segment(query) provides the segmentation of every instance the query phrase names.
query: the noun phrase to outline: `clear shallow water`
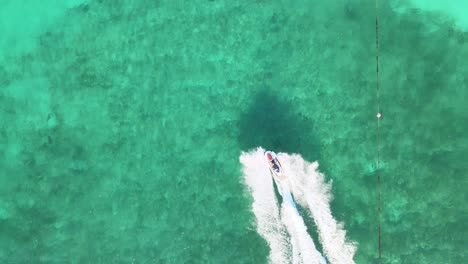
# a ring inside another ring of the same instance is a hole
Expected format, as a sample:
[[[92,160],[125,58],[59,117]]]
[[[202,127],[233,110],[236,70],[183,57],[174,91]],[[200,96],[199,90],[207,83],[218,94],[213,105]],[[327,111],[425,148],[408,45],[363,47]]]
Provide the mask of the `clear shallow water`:
[[[27,8],[18,1],[2,1],[1,30],[5,38],[0,39],[0,124],[0,259],[2,263],[120,262],[159,263],[266,263],[270,248],[256,230],[251,197],[243,182],[239,157],[242,152],[259,146],[289,153],[300,153],[307,161],[318,161],[326,178],[333,181],[331,209],[334,217],[344,223],[348,238],[358,243],[355,263],[375,263],[377,254],[376,153],[374,30],[374,5],[363,1],[338,1],[328,5],[303,2],[279,2],[232,3],[220,1],[175,2],[155,1],[42,1]],[[467,214],[466,197],[467,113],[468,81],[466,32],[448,12],[436,13],[432,10],[394,1],[380,6],[382,142],[382,243],[384,263],[466,263]]]

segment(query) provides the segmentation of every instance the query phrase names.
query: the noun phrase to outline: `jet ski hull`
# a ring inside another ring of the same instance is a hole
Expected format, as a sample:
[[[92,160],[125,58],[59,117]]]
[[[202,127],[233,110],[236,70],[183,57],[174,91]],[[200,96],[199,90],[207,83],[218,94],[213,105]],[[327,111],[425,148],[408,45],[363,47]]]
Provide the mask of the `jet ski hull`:
[[[279,191],[281,196],[285,193],[288,188],[287,187],[287,180],[284,174],[283,168],[275,153],[271,151],[266,151],[265,153],[265,157],[267,161],[269,168],[270,171],[272,175],[278,190]]]

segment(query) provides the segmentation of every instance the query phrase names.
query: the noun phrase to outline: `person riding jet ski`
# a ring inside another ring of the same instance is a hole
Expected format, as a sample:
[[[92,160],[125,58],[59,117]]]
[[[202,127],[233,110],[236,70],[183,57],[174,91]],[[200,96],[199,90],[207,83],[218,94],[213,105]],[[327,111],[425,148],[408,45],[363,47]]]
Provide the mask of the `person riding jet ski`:
[[[276,171],[276,172],[280,172],[280,169],[277,163],[273,160],[272,159],[271,164],[272,169]]]
[[[266,151],[265,153],[265,157],[267,160],[270,168],[275,175],[281,178],[283,178],[282,175],[282,170],[281,165],[274,152],[270,151]]]

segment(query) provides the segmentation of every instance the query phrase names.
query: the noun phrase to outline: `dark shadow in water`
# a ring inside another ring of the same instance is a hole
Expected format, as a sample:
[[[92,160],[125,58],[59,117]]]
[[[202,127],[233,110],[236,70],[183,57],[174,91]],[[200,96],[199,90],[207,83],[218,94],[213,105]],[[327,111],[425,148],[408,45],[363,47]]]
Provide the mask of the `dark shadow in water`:
[[[240,117],[240,128],[239,141],[241,148],[245,151],[259,146],[276,152],[299,153],[306,159],[312,161],[316,160],[320,157],[319,147],[319,143],[314,134],[314,128],[312,120],[295,113],[291,104],[279,98],[268,91],[262,91],[256,97],[251,107]]]

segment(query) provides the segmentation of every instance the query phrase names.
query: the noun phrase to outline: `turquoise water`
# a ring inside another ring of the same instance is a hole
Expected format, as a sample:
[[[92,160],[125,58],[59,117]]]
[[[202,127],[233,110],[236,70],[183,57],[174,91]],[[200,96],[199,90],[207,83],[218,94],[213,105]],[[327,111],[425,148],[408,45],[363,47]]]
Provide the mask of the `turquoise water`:
[[[301,1],[125,1],[121,0],[29,1],[0,0],[0,136],[0,263],[267,263],[270,247],[257,231],[251,195],[245,183],[239,158],[241,153],[260,146],[280,152],[299,153],[306,161],[319,161],[319,169],[332,184],[333,200],[330,205],[334,218],[344,224],[348,239],[357,243],[355,263],[378,263],[376,153],[375,30],[374,3],[359,0],[319,2]],[[468,209],[466,193],[468,166],[464,159],[468,154],[467,120],[468,74],[468,29],[452,10],[468,10],[467,4],[438,11],[441,5],[420,6],[417,2],[396,1],[380,2],[380,40],[382,207],[382,263],[466,263]],[[313,234],[313,220],[305,218]]]

